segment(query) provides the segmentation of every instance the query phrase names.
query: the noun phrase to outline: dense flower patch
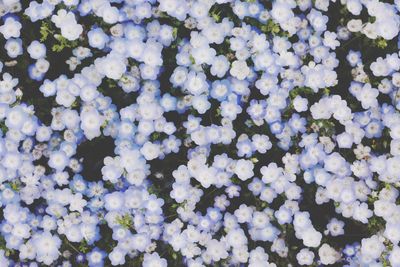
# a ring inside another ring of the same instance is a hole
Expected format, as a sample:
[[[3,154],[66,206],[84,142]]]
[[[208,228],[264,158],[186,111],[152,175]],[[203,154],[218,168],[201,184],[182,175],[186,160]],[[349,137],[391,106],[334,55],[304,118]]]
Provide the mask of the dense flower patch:
[[[187,266],[191,267],[208,266],[400,266],[400,90],[400,60],[399,55],[400,1],[356,0],[247,0],[53,0],[33,1],[1,0],[0,5],[0,206],[0,266]]]

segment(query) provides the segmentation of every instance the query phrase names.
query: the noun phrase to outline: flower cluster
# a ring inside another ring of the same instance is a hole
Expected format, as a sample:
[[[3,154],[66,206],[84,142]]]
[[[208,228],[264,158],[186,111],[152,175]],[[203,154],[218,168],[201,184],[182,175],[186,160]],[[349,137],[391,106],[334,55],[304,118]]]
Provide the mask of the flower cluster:
[[[34,1],[4,0],[0,3],[0,205],[0,266],[163,266],[267,266],[400,266],[400,37],[400,1],[356,0],[275,0],[52,0]]]

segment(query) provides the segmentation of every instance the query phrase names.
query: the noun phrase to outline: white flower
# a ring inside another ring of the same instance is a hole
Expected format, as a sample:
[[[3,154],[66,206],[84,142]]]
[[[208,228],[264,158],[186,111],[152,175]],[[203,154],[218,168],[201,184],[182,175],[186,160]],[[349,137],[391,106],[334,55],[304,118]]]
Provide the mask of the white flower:
[[[36,260],[40,262],[42,262],[47,265],[49,265],[55,261],[59,256],[59,249],[61,245],[61,240],[55,234],[54,236],[49,232],[45,232],[41,233],[38,233],[33,236],[32,241],[36,250]]]
[[[319,248],[318,253],[318,254],[322,264],[327,265],[334,264],[336,261],[340,259],[340,254],[333,248],[327,244],[324,244]]]
[[[160,153],[161,153],[159,145],[148,141],[149,142],[146,142],[140,150],[140,151],[146,160],[152,160],[158,157],[159,157]]]
[[[300,97],[302,96],[296,96],[294,100],[293,99],[293,103],[294,109],[298,112],[302,112],[307,110],[308,109],[307,104],[308,106],[308,100],[305,98]]]
[[[5,21],[4,25],[0,26],[0,33],[2,33],[5,39],[8,39],[12,37],[16,38],[20,37],[20,31],[22,27],[21,23],[13,18],[14,17],[9,17],[5,19]]]
[[[83,26],[77,23],[71,23],[71,21],[66,21],[68,22],[65,22],[60,25],[61,29],[61,35],[70,41],[73,41],[79,38],[83,31]]]
[[[72,196],[70,200],[70,210],[73,211],[83,212],[83,207],[85,207],[87,203],[87,202],[83,197],[81,193],[77,193]]]
[[[100,115],[96,109],[91,109],[93,110],[83,111],[81,114],[81,127],[84,132],[86,137],[90,140],[100,135],[101,134],[100,129],[101,125],[103,124],[104,118]]]
[[[364,256],[368,256],[372,258],[373,259],[378,259],[385,248],[385,247],[381,240],[380,239],[377,235],[374,235],[369,238],[366,238],[362,239],[361,244],[361,252]]]
[[[244,80],[250,73],[250,69],[245,61],[237,60],[233,62],[230,70],[230,74],[240,80]]]
[[[235,173],[238,177],[240,180],[244,181],[252,177],[253,177],[254,173],[253,171],[254,165],[252,161],[243,159],[241,159],[237,161],[235,167]]]
[[[311,265],[313,263],[314,257],[314,253],[308,249],[301,249],[299,253],[296,256],[296,258],[299,264],[302,265]]]
[[[104,75],[108,78],[116,80],[120,79],[125,72],[126,71],[125,58],[121,55],[117,53],[110,53],[105,57],[96,59],[95,64],[96,70],[100,73]]]
[[[68,164],[69,160],[67,156],[64,151],[60,151],[56,152],[53,152],[50,156],[49,162],[49,166],[59,171],[63,171],[64,169]]]
[[[227,246],[224,241],[218,241],[214,239],[211,239],[208,243],[207,241],[206,249],[207,247],[207,252],[210,256],[212,260],[216,262],[220,260],[220,259],[224,259],[228,257]]]
[[[322,234],[312,228],[307,228],[302,234],[303,244],[308,247],[318,247],[320,244],[322,238]]]

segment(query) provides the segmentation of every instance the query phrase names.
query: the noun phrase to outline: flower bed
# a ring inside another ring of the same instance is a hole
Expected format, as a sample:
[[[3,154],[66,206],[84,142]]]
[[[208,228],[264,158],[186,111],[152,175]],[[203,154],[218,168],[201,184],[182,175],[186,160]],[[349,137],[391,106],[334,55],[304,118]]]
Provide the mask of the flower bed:
[[[191,267],[208,266],[400,266],[400,114],[399,1],[355,0],[277,0],[273,1],[249,0],[55,0],[33,1],[1,0],[0,5],[0,266],[187,266]]]

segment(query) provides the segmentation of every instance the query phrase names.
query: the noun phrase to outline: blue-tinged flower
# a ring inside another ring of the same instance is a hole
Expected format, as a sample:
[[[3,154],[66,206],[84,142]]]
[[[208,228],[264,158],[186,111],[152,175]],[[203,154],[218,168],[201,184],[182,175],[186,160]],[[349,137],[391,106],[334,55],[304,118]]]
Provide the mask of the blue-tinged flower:
[[[146,141],[148,142],[145,142],[140,150],[141,153],[146,160],[152,160],[157,158],[163,156],[161,149],[161,147],[159,144],[150,142],[151,141]]]
[[[145,64],[142,64],[138,67],[140,68],[141,78],[145,80],[156,80],[159,73],[160,68],[157,66],[153,66]]]
[[[220,78],[224,77],[227,72],[229,69],[229,62],[225,56],[223,55],[219,55],[215,57],[214,57],[211,63],[211,67],[210,70],[211,74]]]
[[[204,95],[197,95],[192,98],[192,105],[194,109],[196,109],[199,114],[203,114],[211,107],[211,103],[208,101],[208,97]]]
[[[241,159],[236,162],[236,163],[234,171],[238,178],[244,181],[252,177],[253,177],[254,173],[253,171],[254,165],[252,161],[243,159]]]
[[[111,52],[113,53],[110,53],[106,56],[101,58],[97,58],[94,63],[96,70],[101,74],[105,76],[110,79],[119,80],[126,71],[126,65],[120,63],[125,61],[125,60],[124,56],[116,52]]]
[[[32,80],[41,81],[43,78],[45,73],[41,72],[36,66],[36,65],[33,64],[28,67],[28,72],[29,76]]]
[[[111,261],[111,265],[115,266],[119,265],[123,265],[125,262],[126,252],[121,249],[122,248],[117,247],[116,246],[108,256],[109,260]]]
[[[104,266],[104,259],[106,255],[106,253],[96,247],[86,255],[87,262],[88,260],[89,267],[100,267]]]
[[[107,3],[102,7],[102,11],[99,15],[101,16],[105,23],[109,24],[113,24],[119,21],[119,11],[117,7],[111,6],[111,5]]]
[[[305,118],[301,117],[299,116],[301,115],[294,113],[288,122],[288,124],[296,135],[297,132],[304,133],[306,130],[306,124],[307,122]]]
[[[136,6],[136,16],[141,20],[146,18],[150,18],[152,14],[152,9],[151,11],[152,6],[148,3],[144,2]]]
[[[319,11],[318,11],[315,9],[311,9],[311,10],[307,16],[307,18],[312,26],[316,32],[324,32],[327,28],[328,17],[324,15]]]
[[[104,123],[104,119],[95,108],[90,110],[85,110],[81,112],[81,127],[84,132],[85,136],[90,140],[100,135],[101,134],[100,130],[100,126]]]
[[[181,184],[173,183],[171,192],[170,193],[171,198],[173,198],[177,203],[181,203],[185,201],[187,199],[189,191],[188,193],[189,186],[187,185],[189,184]]]
[[[340,134],[336,137],[337,144],[338,142],[338,147],[343,148],[351,148],[353,144],[353,140],[354,142],[352,135],[346,132],[344,132]]]
[[[163,144],[164,152],[168,154],[169,153],[173,152],[174,153],[178,153],[180,147],[182,142],[181,141],[181,140],[177,138],[173,135],[163,141]]]
[[[51,154],[49,158],[49,163],[48,163],[50,167],[55,169],[59,171],[62,171],[67,166],[69,162],[69,158],[68,157],[64,151],[56,151]]]
[[[293,101],[293,103],[294,109],[298,112],[302,112],[307,111],[308,107],[308,100],[305,98],[300,97],[302,96],[296,96]]]
[[[101,49],[103,49],[109,40],[109,37],[104,32],[101,28],[96,28],[90,30],[87,35],[88,35],[89,45],[94,48]]]
[[[32,43],[28,46],[27,50],[29,54],[32,59],[37,59],[44,58],[46,55],[46,50],[47,50],[45,45],[36,40],[35,40],[31,42]]]
[[[15,38],[19,38],[20,36],[20,31],[22,27],[21,23],[13,17],[8,17],[4,20],[4,24],[1,26],[0,27],[0,32],[3,36],[7,40],[13,37]]]
[[[143,267],[147,267],[156,266],[165,267],[167,266],[167,262],[166,259],[160,257],[158,253],[154,252],[155,253],[149,254],[148,253],[144,254],[143,264],[142,262]]]
[[[209,86],[206,80],[206,77],[204,73],[197,73],[193,71],[191,71],[187,76],[186,83],[185,81],[184,88],[190,93],[194,95],[199,95],[203,93],[208,90]]]
[[[145,204],[143,205],[146,207],[147,211],[153,213],[157,214],[161,214],[162,212],[162,207],[164,204],[164,200],[160,198],[158,198],[154,195],[150,195]]]
[[[114,192],[112,193],[106,194],[104,197],[105,207],[107,210],[112,211],[117,211],[123,208],[124,204],[124,194],[121,192]]]
[[[221,103],[221,114],[222,116],[231,120],[235,120],[238,114],[239,114],[242,112],[242,108],[236,103],[232,101],[225,101]]]
[[[248,139],[241,140],[237,142],[236,147],[238,150],[237,154],[239,157],[243,157],[244,156],[248,158],[249,157],[254,153],[255,149],[251,141],[247,138]]]
[[[172,111],[176,109],[177,101],[176,97],[172,96],[168,93],[165,93],[160,100],[160,104],[163,108],[165,112],[167,112]]]
[[[17,38],[18,39],[11,38],[10,39],[9,38],[4,46],[5,50],[6,49],[8,57],[15,58],[23,54],[22,41],[21,39]]]
[[[395,266],[400,264],[400,248],[399,246],[395,246],[391,251],[389,257],[389,261],[393,267],[394,266]]]
[[[361,53],[358,51],[356,51],[350,50],[347,56],[346,57],[347,60],[352,67],[354,67],[358,64],[361,63]]]
[[[42,262],[47,265],[49,265],[55,261],[59,256],[59,249],[61,245],[61,241],[55,234],[54,236],[49,232],[43,232],[41,233],[35,233],[32,238],[33,245],[35,246],[36,250],[36,260],[40,262]]]

